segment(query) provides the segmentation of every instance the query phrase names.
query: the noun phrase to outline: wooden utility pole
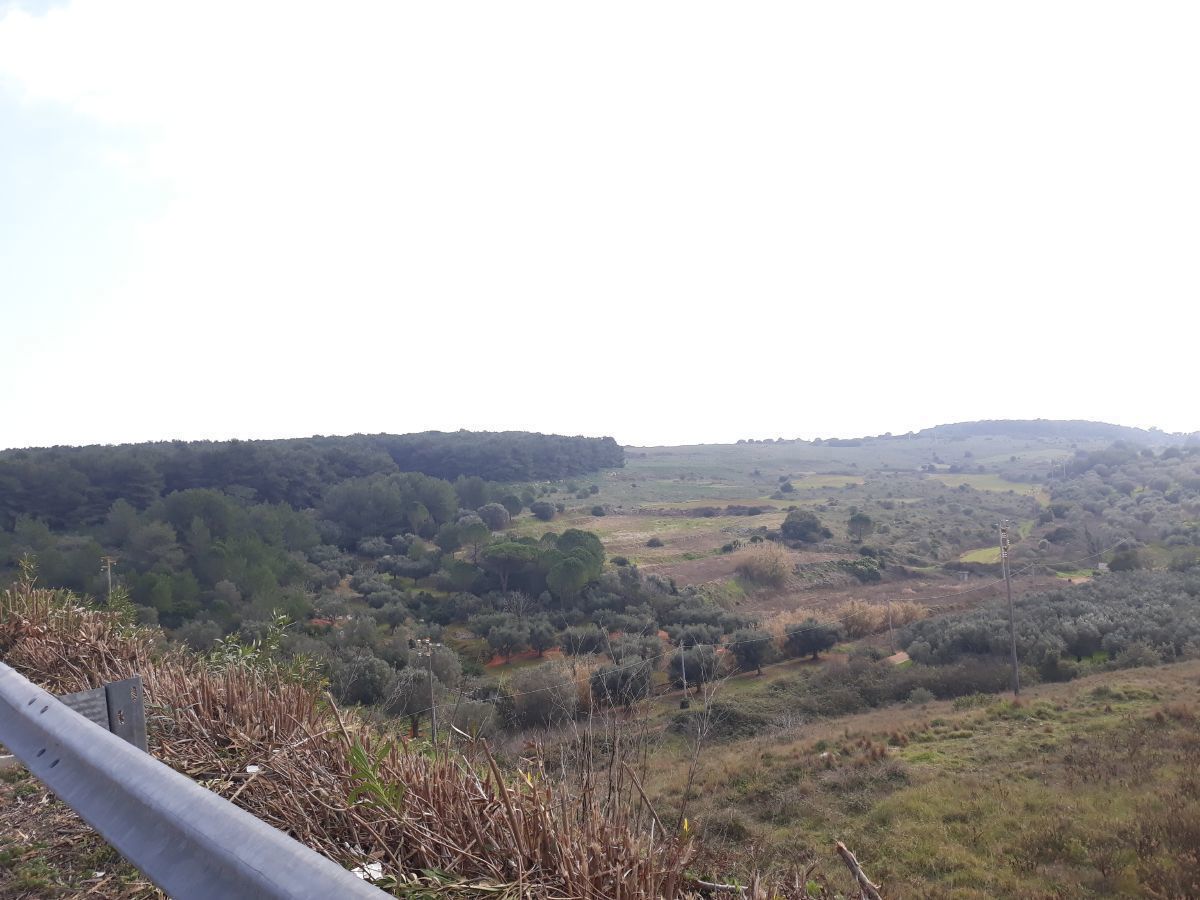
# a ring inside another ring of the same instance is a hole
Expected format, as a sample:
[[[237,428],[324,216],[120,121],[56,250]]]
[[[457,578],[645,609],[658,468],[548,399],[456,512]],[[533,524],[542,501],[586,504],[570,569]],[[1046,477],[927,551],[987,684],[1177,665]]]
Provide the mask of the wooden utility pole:
[[[681,665],[681,673],[683,685],[683,697],[680,703],[680,709],[686,709],[690,707],[690,701],[688,697],[688,691],[686,677],[686,656],[682,639],[679,641],[679,649]]]
[[[1015,633],[1015,613],[1011,587],[1009,560],[1008,524],[1006,519],[999,524],[1000,540],[1000,551],[1002,570],[1005,583],[1008,602],[1012,676],[1012,687],[1014,696],[1019,696],[1020,690],[1018,660]]]
[[[430,688],[431,716],[431,734],[433,747],[436,748],[437,744],[437,716],[436,699],[434,696],[434,675],[432,666],[433,652],[433,646],[431,643],[427,648],[428,671]]]
[[[115,557],[107,555],[100,558],[107,576],[107,590],[106,601],[111,605],[112,585],[112,567],[117,561]]]
[[[436,700],[434,696],[434,675],[432,666],[433,650],[434,644],[430,639],[426,638],[418,641],[417,652],[419,657],[424,657],[427,661],[427,667],[429,680],[430,694],[431,741],[433,748],[437,747],[437,727]]]

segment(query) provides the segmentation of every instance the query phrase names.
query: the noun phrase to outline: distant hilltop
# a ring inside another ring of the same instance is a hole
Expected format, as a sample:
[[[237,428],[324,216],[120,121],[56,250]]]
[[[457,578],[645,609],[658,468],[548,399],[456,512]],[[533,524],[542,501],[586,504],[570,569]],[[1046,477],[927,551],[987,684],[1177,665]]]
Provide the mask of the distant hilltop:
[[[836,447],[851,447],[879,441],[923,439],[962,440],[974,437],[1003,437],[1016,440],[1042,440],[1091,443],[1124,441],[1150,447],[1200,444],[1200,432],[1186,433],[1169,433],[1156,428],[1147,429],[1086,420],[1022,419],[991,419],[938,425],[915,432],[900,434],[887,433],[863,437],[817,438],[810,443]],[[788,443],[804,440],[779,438],[753,439],[738,439],[737,444]]]
[[[918,431],[917,436],[949,439],[992,435],[1028,439],[1037,438],[1076,441],[1127,441],[1154,446],[1174,444],[1200,439],[1200,433],[1186,434],[1171,434],[1155,428],[1148,429],[1084,420],[1054,420],[1050,419],[1002,420],[984,420],[940,425]]]

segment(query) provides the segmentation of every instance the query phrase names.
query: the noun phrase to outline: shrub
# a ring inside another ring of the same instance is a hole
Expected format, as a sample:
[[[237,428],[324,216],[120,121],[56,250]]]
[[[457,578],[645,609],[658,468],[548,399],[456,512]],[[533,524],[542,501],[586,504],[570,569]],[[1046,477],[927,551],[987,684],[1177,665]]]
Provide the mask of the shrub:
[[[518,625],[501,624],[491,628],[486,636],[489,646],[505,660],[509,660],[513,655],[526,647],[529,640],[529,629]]]
[[[767,632],[754,629],[741,629],[733,633],[729,649],[736,659],[740,669],[747,670],[754,669],[761,675],[761,667],[772,647],[771,635]]]
[[[754,836],[754,832],[742,815],[732,810],[723,810],[706,815],[702,822],[703,829],[702,833],[704,842],[718,842],[730,844],[744,844],[750,841]]]
[[[565,654],[575,656],[592,654],[598,652],[607,646],[607,636],[598,628],[594,626],[571,627],[564,631],[561,638],[561,647]]]
[[[881,576],[879,564],[874,558],[865,557],[854,560],[838,560],[837,566],[852,575],[859,581],[863,583],[877,582],[881,580]]]
[[[650,548],[658,548],[664,546],[664,542],[658,537],[652,537],[647,541],[646,546]]]
[[[830,649],[840,640],[841,634],[839,627],[833,624],[822,623],[810,618],[785,633],[785,648],[789,654],[796,657],[810,654],[814,660],[818,658],[819,652]]]
[[[555,515],[555,506],[545,501],[535,501],[529,505],[530,512],[538,519],[544,521],[551,521]]]
[[[1112,665],[1117,668],[1127,668],[1155,666],[1163,662],[1160,654],[1144,642],[1138,641],[1131,644],[1117,655]]]
[[[752,737],[767,731],[775,722],[776,716],[769,706],[760,701],[744,698],[733,699],[719,698],[708,703],[709,727],[708,736],[721,740],[731,740]],[[696,711],[678,713],[672,718],[671,731],[686,734],[695,730],[691,727],[697,716]],[[689,683],[691,683],[691,673],[689,669]]]
[[[654,668],[648,661],[639,662],[626,662],[620,665],[602,667],[593,673],[590,681],[592,697],[595,702],[610,706],[620,706],[627,707],[649,696]]]
[[[553,627],[548,621],[542,619],[532,623],[529,628],[529,646],[541,656],[546,650],[555,646],[558,636]]]
[[[391,546],[384,538],[377,536],[362,538],[358,543],[357,548],[359,553],[375,558],[381,557],[388,554],[391,550]]]
[[[461,732],[476,738],[487,738],[493,736],[498,730],[500,720],[494,704],[478,700],[456,699],[450,707],[451,724]]]
[[[757,584],[774,587],[782,587],[786,582],[791,570],[791,561],[786,549],[772,544],[765,544],[756,548],[743,559],[737,567],[737,573]]]
[[[862,600],[852,599],[842,604],[837,610],[837,615],[848,638],[861,638],[886,629],[888,622],[886,606],[870,604]]]
[[[479,508],[477,514],[491,531],[500,531],[510,526],[511,516],[507,508],[499,503],[489,503]]]
[[[684,648],[690,648],[701,644],[714,645],[720,641],[723,632],[719,626],[700,623],[695,623],[681,626],[671,626],[667,629],[673,640],[677,643],[681,643]]]
[[[702,645],[672,655],[668,668],[668,673],[672,684],[682,686],[685,672],[688,685],[700,684],[715,679],[719,670],[719,659],[713,646]]]
[[[924,619],[928,614],[927,608],[913,601],[896,601],[891,604],[891,610],[892,624],[897,627]]]
[[[531,727],[546,726],[570,720],[574,715],[578,706],[578,689],[568,670],[563,666],[547,663],[536,667],[523,669],[513,675],[509,682],[512,693],[514,717],[519,727]]]
[[[811,543],[819,541],[824,537],[830,536],[830,532],[823,526],[815,514],[809,511],[795,509],[790,511],[781,527],[781,534],[785,539]]]
[[[1150,568],[1150,561],[1144,551],[1136,548],[1124,548],[1115,552],[1109,564],[1109,569],[1114,572],[1132,571],[1140,569]]]
[[[910,705],[922,705],[934,701],[935,697],[933,693],[924,687],[917,687],[910,692],[907,701]]]
[[[604,507],[600,505],[596,505],[591,508],[591,515],[598,517],[606,515],[606,511]]]

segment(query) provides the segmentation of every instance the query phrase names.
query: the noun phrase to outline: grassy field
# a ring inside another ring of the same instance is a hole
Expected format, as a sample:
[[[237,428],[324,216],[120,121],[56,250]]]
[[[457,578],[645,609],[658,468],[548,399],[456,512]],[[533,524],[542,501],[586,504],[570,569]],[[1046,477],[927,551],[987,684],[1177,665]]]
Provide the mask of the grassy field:
[[[994,474],[944,473],[930,474],[931,479],[939,481],[949,487],[957,487],[963,484],[967,485],[975,490],[1001,492],[1011,491],[1036,498],[1041,503],[1049,503],[1049,496],[1042,488],[1027,483],[1015,482]]]
[[[982,548],[964,553],[959,556],[959,561],[969,563],[976,563],[993,564],[1001,562],[1001,552],[998,546],[993,548]]]
[[[1027,690],[1019,704],[989,696],[895,708],[809,724],[744,741],[711,746],[704,751],[690,812],[700,833],[717,843],[712,865],[777,866],[822,855],[835,840],[847,841],[888,897],[957,898],[1095,896],[1197,896],[1200,863],[1200,661],[1094,676],[1064,685],[1043,685]],[[686,777],[684,765],[654,766],[649,788],[661,810],[678,808]],[[677,759],[683,750],[669,745],[659,752]]]

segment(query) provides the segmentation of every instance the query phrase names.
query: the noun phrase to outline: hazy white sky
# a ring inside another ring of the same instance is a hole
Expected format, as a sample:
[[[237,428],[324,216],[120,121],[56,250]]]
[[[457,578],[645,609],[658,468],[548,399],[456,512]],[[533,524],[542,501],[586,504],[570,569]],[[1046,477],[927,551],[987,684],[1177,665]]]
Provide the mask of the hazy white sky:
[[[612,435],[628,444],[899,432],[947,421],[997,417],[1093,418],[1178,431],[1200,429],[1196,374],[1200,244],[1200,8],[1195,2],[623,2],[249,3],[98,0],[0,3],[0,447],[171,438],[259,437],[468,427]]]

